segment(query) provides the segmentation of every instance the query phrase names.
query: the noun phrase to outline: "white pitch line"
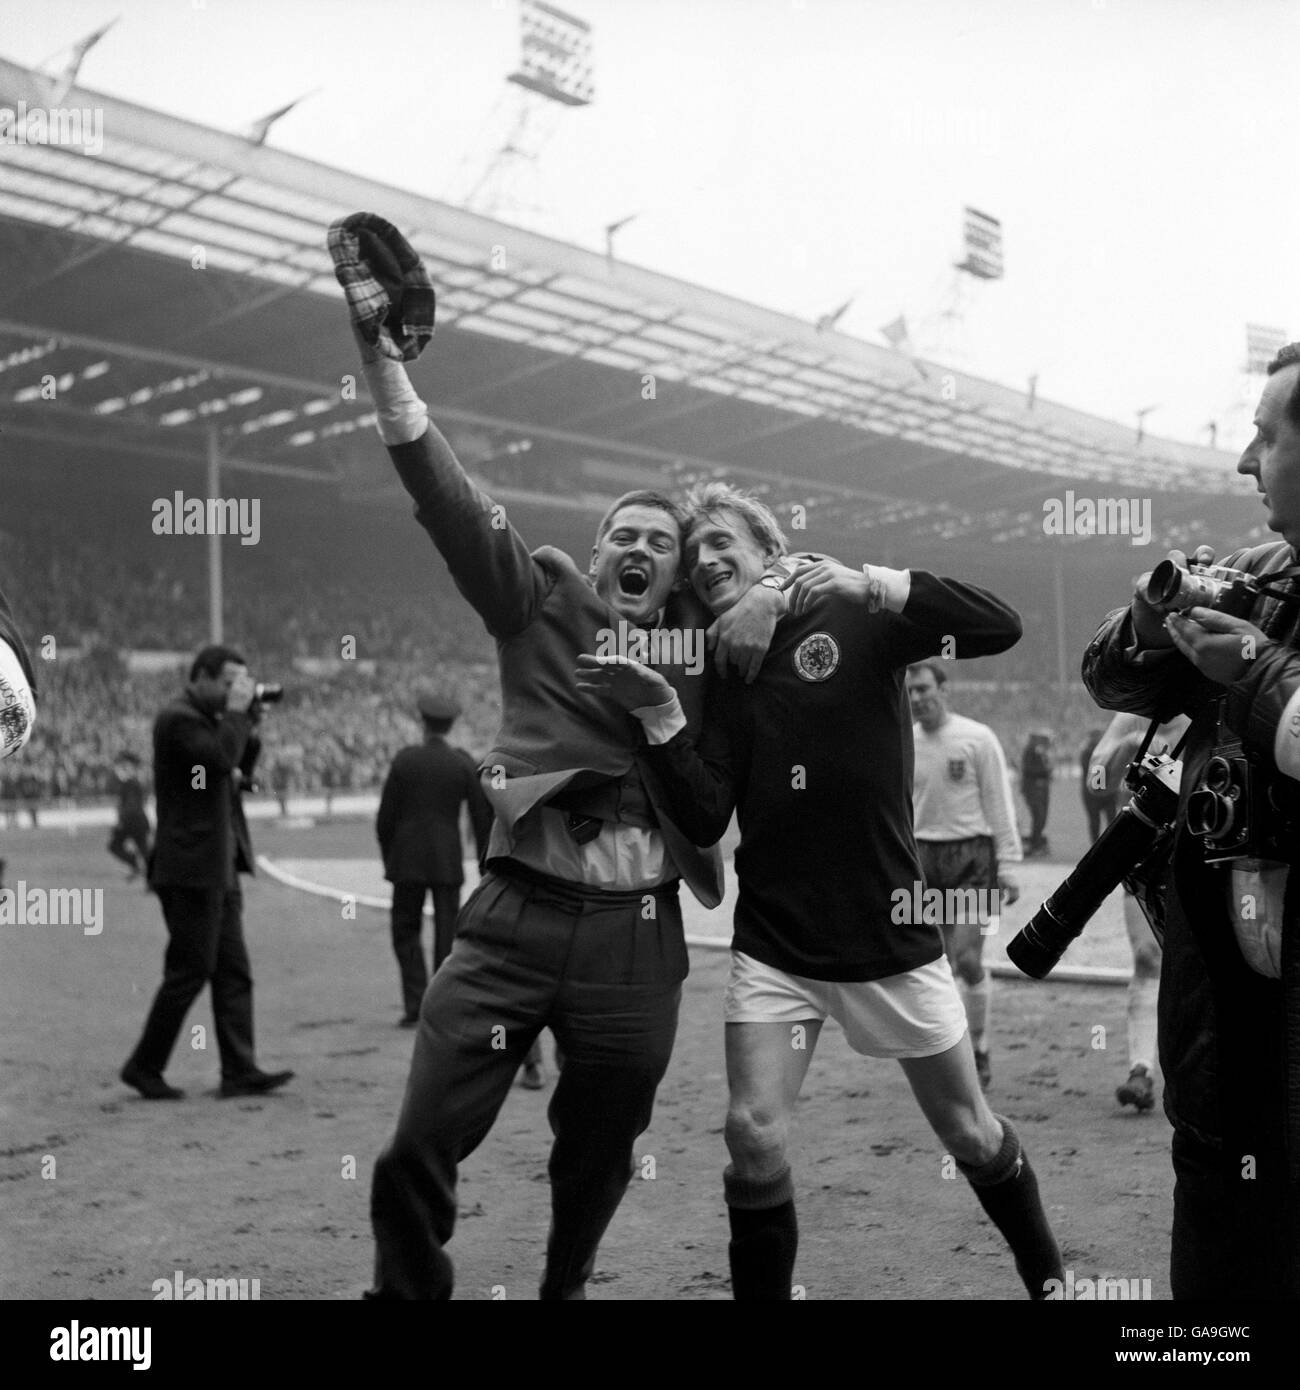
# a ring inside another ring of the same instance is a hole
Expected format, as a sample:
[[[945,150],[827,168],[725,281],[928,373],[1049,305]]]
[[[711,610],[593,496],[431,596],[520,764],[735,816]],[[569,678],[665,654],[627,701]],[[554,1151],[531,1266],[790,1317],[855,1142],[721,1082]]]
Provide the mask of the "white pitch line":
[[[284,869],[265,855],[259,853],[256,857],[257,866],[271,878],[293,889],[338,902],[348,901],[378,911],[387,912],[391,910],[391,901],[374,895],[348,892],[302,878]],[[710,950],[730,950],[730,941],[724,938],[703,936],[687,933],[684,939],[688,945]],[[427,903],[423,909],[424,917],[433,918],[433,908]]]

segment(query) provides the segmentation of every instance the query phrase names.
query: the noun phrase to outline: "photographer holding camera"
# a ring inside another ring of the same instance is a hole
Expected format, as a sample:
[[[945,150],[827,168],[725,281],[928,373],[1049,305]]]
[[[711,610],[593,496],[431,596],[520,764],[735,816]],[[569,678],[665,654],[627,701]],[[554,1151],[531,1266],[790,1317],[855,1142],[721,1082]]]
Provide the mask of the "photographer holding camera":
[[[1190,568],[1179,551],[1141,580],[1131,605],[1109,615],[1083,656],[1083,678],[1099,705],[1161,720],[1183,712],[1192,718],[1184,747],[1172,853],[1155,886],[1157,919],[1164,913],[1164,963],[1159,995],[1159,1054],[1166,1081],[1164,1106],[1173,1125],[1174,1207],[1170,1284],[1177,1299],[1220,1297],[1295,1298],[1300,1289],[1300,895],[1289,878],[1300,843],[1300,605],[1295,601],[1300,525],[1300,343],[1292,343],[1275,357],[1255,417],[1256,434],[1238,462],[1238,471],[1255,479],[1268,509],[1268,526],[1285,539],[1231,553],[1218,569],[1209,546],[1197,548]]]
[[[282,688],[254,684],[242,655],[226,646],[204,647],[193,660],[185,693],[161,710],[153,729],[157,832],[149,867],[149,883],[160,899],[168,934],[163,978],[137,1047],[121,1071],[121,1079],[149,1100],[174,1100],[183,1097],[162,1076],[191,1004],[209,981],[221,1067],[221,1097],[267,1094],[292,1079],[292,1071],[270,1073],[259,1070],[254,1055],[251,970],[243,935],[239,873],[254,873],[253,853],[242,804],[242,790],[249,785],[261,742],[255,731],[262,705],[280,700]]]

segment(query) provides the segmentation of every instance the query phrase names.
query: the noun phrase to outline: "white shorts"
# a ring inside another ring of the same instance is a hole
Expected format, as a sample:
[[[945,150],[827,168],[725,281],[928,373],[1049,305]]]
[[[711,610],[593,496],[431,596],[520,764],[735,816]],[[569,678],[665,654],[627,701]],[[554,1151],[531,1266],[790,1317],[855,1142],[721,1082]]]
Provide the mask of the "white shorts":
[[[862,1055],[880,1058],[922,1058],[937,1055],[958,1044],[967,1029],[965,1010],[946,956],[903,973],[870,982],[830,982],[799,977],[761,963],[733,949],[731,970],[725,994],[724,1015],[727,1023],[795,1023],[832,1017],[840,1024],[852,1049]]]

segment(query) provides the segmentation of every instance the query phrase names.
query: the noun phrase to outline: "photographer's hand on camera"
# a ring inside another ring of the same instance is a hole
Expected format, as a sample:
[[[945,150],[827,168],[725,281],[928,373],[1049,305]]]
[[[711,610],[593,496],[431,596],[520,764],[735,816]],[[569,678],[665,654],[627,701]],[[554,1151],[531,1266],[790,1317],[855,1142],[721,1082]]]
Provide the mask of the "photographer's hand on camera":
[[[1167,649],[1174,645],[1172,635],[1166,626],[1166,614],[1146,601],[1145,596],[1153,571],[1147,571],[1138,578],[1130,607],[1133,629],[1141,647],[1145,649]],[[1214,562],[1214,548],[1208,545],[1200,545],[1192,554],[1190,563],[1208,565]],[[1165,558],[1185,570],[1190,562],[1187,555],[1179,549],[1168,551]]]
[[[1259,628],[1243,619],[1198,606],[1185,614],[1170,614],[1164,622],[1173,644],[1204,676],[1220,685],[1231,685],[1243,677],[1269,640]]]
[[[227,711],[249,714],[255,696],[255,683],[247,670],[243,669],[234,676],[227,693],[225,707]]]

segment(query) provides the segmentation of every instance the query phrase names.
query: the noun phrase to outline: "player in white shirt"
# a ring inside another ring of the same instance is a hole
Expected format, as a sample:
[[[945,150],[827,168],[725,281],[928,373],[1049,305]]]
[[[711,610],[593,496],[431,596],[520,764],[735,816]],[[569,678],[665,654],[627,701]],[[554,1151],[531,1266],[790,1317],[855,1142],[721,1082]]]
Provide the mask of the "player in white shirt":
[[[1022,861],[1022,851],[1005,759],[997,737],[988,726],[950,711],[947,704],[947,675],[941,660],[928,660],[908,667],[907,687],[914,719],[915,769],[913,787],[914,824],[926,890],[963,890],[965,897],[948,899],[957,910],[944,913],[943,930],[946,950],[963,997],[976,1065],[982,1086],[987,1089],[991,1080],[988,1034],[992,980],[982,961],[984,936],[997,930],[1001,905],[1016,902],[1019,886],[999,866]]]

